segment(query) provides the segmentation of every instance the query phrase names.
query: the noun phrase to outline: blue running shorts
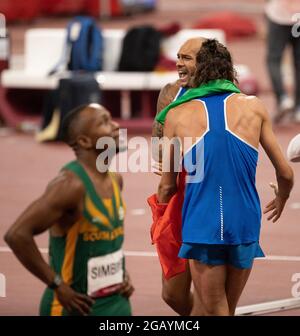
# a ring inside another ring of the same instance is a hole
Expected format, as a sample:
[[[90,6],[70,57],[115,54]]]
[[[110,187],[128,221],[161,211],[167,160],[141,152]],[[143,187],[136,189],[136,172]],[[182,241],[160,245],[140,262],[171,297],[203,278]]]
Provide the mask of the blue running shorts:
[[[247,269],[252,267],[254,258],[261,257],[265,257],[265,256],[258,242],[253,242],[251,243],[242,244],[236,245],[224,245],[188,243],[183,243],[179,252],[179,257],[187,259],[194,259],[205,264],[212,265],[222,265],[229,264],[237,268],[243,269]]]

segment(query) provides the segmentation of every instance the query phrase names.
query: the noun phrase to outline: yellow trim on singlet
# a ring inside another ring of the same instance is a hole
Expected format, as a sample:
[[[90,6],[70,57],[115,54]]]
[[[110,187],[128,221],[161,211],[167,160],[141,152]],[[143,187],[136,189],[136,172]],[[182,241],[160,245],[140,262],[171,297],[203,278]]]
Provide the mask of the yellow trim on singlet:
[[[110,216],[112,217],[114,216],[113,211],[112,199],[110,198],[102,198],[102,202],[103,202],[108,211]]]
[[[112,180],[113,192],[115,196],[116,194],[116,206],[118,210],[120,207],[120,190],[114,177],[110,180]]]
[[[84,218],[83,218],[81,223],[79,232],[80,234],[84,234],[85,232],[98,231],[99,231],[99,228],[91,223],[90,222],[90,221]]]
[[[75,256],[75,252],[78,235],[80,226],[81,220],[78,220],[69,230],[67,234],[64,259],[61,272],[61,275],[64,282],[69,285],[72,283],[73,273],[73,268]],[[63,311],[63,307],[60,303],[57,298],[56,293],[54,293],[54,297],[51,308],[51,316],[61,316]]]
[[[71,284],[73,276],[73,269],[75,254],[76,245],[79,232],[79,230],[81,222],[79,219],[69,230],[67,234],[66,241],[65,251],[64,262],[63,262],[61,274],[63,279],[65,283],[70,284]]]
[[[86,195],[85,201],[85,205],[86,209],[93,218],[98,218],[104,226],[108,227],[109,228],[113,228],[113,227],[108,218],[102,213],[98,210],[88,195]]]
[[[63,307],[60,303],[57,298],[56,293],[54,293],[54,298],[52,303],[51,308],[50,316],[62,316],[63,311]]]
[[[69,230],[66,237],[65,253],[61,273],[62,278],[65,283],[71,284],[73,279],[73,270],[77,240],[79,234],[89,233],[93,231],[102,233],[98,228],[85,218],[81,217]],[[119,227],[115,229],[109,219],[101,212],[97,208],[89,196],[86,193],[85,202],[85,207],[91,217],[99,219],[101,224],[113,230],[110,234],[109,239],[115,239],[119,234],[123,235],[123,228]],[[55,291],[54,293],[54,297],[52,302],[50,316],[61,316],[63,313],[63,307],[58,300]],[[118,185],[114,178],[112,178],[113,191],[116,199],[116,206],[119,210],[121,203],[121,196]],[[113,203],[112,198],[102,198],[103,203],[107,210],[112,219],[114,215]],[[122,232],[118,232],[121,228]]]

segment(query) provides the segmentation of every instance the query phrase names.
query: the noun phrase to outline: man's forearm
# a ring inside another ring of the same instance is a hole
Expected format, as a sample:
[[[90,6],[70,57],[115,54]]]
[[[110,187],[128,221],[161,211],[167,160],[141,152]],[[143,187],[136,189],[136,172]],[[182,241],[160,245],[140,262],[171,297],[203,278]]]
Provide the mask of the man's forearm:
[[[168,185],[160,184],[158,188],[157,198],[159,203],[168,203],[172,197],[177,191],[177,185]]]
[[[41,254],[33,238],[30,234],[23,234],[19,233],[11,234],[8,233],[5,237],[5,240],[21,263],[23,264],[25,268],[29,270],[31,273],[37,277],[47,285],[52,284],[55,274],[51,267],[46,263]]]
[[[293,185],[293,173],[292,169],[290,169],[283,175],[279,175],[281,174],[276,173],[277,182],[278,186],[278,196],[282,197],[283,198],[288,198],[292,189]]]

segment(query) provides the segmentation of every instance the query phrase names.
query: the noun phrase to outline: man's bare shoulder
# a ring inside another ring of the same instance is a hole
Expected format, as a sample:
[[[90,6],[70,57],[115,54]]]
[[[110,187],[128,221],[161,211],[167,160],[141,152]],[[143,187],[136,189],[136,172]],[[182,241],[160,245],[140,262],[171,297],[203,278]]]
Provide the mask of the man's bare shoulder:
[[[237,103],[245,108],[254,112],[263,118],[265,118],[267,114],[267,111],[265,105],[261,99],[256,96],[243,94],[242,93],[240,94],[236,94],[232,97],[235,101]]]
[[[188,101],[188,102],[183,103],[169,110],[169,111],[166,118],[167,119],[169,123],[178,121],[181,117],[182,116],[184,115],[185,118],[191,110],[193,110],[196,104],[201,102]],[[200,105],[199,103],[198,107]]]
[[[85,193],[85,189],[83,184],[76,174],[71,171],[67,170],[63,170],[51,181],[50,181],[46,189],[44,196],[48,198],[54,198],[58,201],[76,203],[81,200]]]
[[[84,189],[83,186],[82,182],[75,173],[67,169],[63,169],[63,170],[59,172],[59,174],[47,185],[50,187],[62,188],[67,186],[72,188],[73,189],[79,190]]]
[[[205,106],[204,105],[203,102],[196,100],[192,100],[188,101],[176,106],[169,111],[168,114],[173,115],[173,117],[178,116],[183,113],[188,113],[189,111],[193,111],[194,109],[198,109]]]
[[[161,90],[158,98],[157,107],[157,113],[158,113],[172,102],[176,96],[180,87],[179,81],[177,81],[175,82],[166,84]]]
[[[175,97],[180,87],[180,83],[178,79],[177,81],[170,83],[167,84],[161,89],[160,93],[163,95],[171,95]]]

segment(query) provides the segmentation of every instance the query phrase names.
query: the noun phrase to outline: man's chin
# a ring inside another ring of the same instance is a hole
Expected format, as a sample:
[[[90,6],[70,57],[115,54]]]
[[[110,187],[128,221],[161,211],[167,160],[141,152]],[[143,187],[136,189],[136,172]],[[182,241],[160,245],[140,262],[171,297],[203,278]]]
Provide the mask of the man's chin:
[[[183,79],[185,80],[179,79],[180,86],[183,87],[187,87],[189,82],[190,81]]]

